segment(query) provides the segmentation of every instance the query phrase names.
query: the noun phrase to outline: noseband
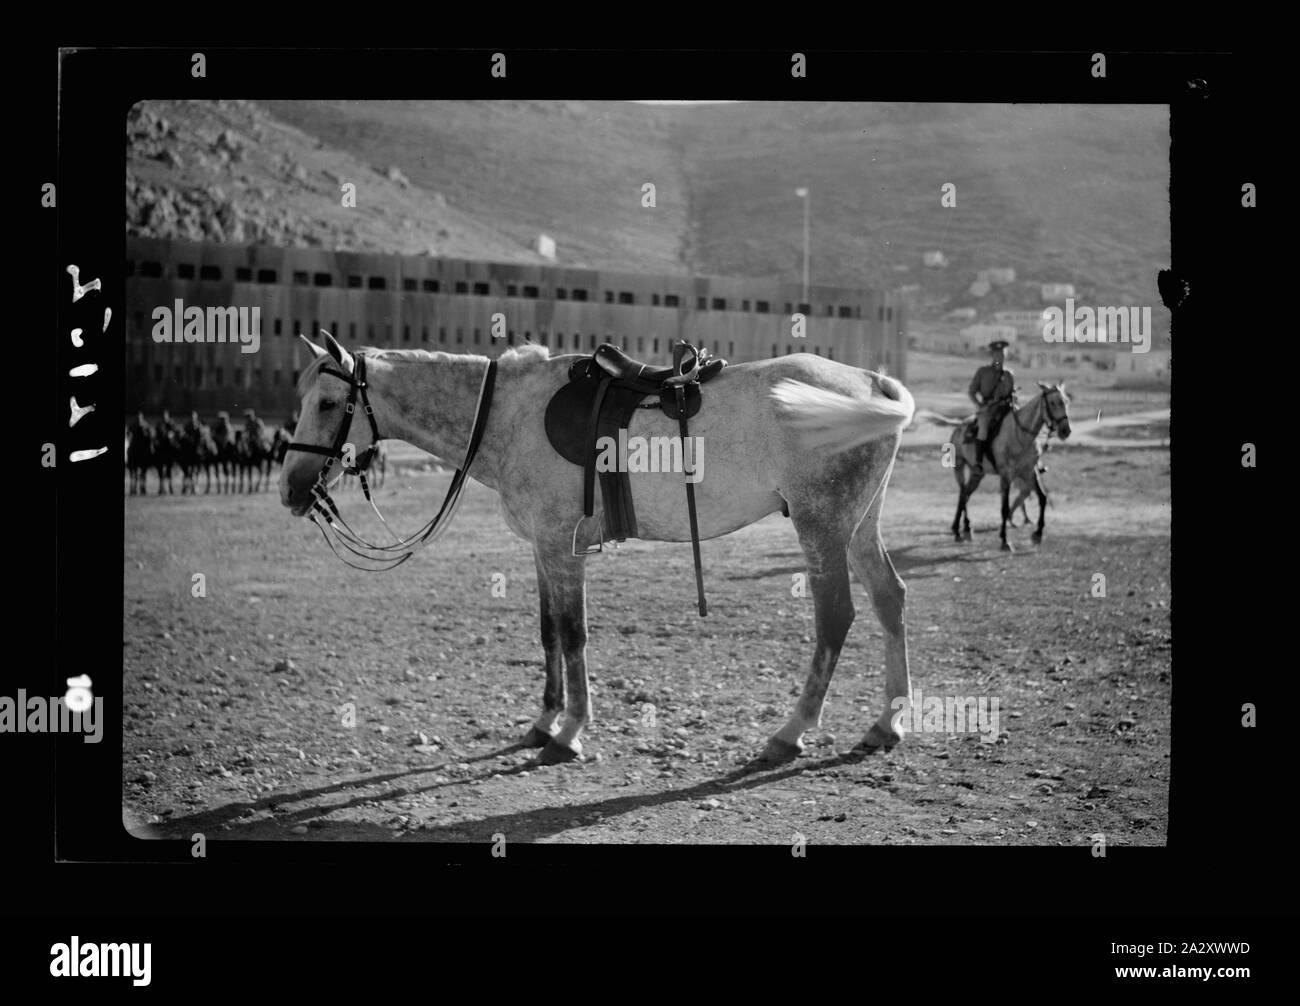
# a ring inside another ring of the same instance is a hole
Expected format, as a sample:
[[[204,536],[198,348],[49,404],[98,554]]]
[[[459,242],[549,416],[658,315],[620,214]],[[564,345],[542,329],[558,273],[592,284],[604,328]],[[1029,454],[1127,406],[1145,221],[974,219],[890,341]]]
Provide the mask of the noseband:
[[[324,455],[327,459],[312,488],[314,499],[310,519],[321,531],[334,554],[348,566],[366,571],[388,571],[401,564],[445,530],[459,504],[461,494],[484,432],[494,390],[497,362],[489,359],[483,379],[464,462],[454,475],[439,511],[418,531],[404,539],[392,531],[374,501],[365,474],[377,451],[379,442],[385,438],[380,434],[367,391],[365,354],[357,354],[352,376],[329,366],[321,367],[321,373],[337,377],[350,384],[345,416],[330,448],[291,441],[286,450]],[[334,463],[343,459],[348,436],[358,400],[371,426],[372,443],[350,466],[344,465],[343,473],[357,476],[367,501],[395,542],[389,545],[376,545],[359,536],[342,517],[327,488],[328,474]],[[341,554],[335,540],[350,553],[375,565],[359,565]]]

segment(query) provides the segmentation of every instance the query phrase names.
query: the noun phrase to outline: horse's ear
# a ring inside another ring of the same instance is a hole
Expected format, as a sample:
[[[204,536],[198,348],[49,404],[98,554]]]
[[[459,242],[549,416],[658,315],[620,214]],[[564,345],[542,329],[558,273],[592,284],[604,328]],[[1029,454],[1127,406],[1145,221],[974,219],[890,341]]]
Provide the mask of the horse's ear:
[[[299,338],[304,345],[309,349],[314,359],[326,354],[325,351],[309,340],[305,335],[299,334]]]
[[[342,346],[326,331],[322,330],[321,334],[328,352],[346,371],[351,372],[353,359]]]
[[[1049,385],[1042,381],[1038,381],[1037,383],[1040,388],[1044,391],[1050,390]]]

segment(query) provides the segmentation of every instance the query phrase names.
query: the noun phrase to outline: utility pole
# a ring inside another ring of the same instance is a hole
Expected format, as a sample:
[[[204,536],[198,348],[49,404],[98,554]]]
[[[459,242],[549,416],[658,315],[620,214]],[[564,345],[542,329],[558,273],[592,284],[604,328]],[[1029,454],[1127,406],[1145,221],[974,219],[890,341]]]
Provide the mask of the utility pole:
[[[809,276],[810,221],[810,207],[811,199],[809,187],[800,187],[795,190],[797,196],[804,200],[803,251],[802,303],[808,304]]]

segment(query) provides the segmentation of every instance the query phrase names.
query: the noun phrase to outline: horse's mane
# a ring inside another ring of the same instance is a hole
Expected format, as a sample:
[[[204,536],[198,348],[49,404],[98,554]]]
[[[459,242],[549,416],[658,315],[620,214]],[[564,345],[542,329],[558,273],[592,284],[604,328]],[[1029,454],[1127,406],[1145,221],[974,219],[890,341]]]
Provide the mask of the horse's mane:
[[[403,349],[362,346],[355,351],[377,359],[416,362],[430,362],[438,356],[449,356],[461,359],[475,359],[484,360],[488,358],[472,354],[451,354],[420,349]],[[497,359],[498,365],[507,368],[523,366],[549,359],[549,348],[533,342],[505,350]],[[313,358],[300,374],[296,388],[298,397],[302,398],[322,367],[335,362],[330,354],[323,354]]]

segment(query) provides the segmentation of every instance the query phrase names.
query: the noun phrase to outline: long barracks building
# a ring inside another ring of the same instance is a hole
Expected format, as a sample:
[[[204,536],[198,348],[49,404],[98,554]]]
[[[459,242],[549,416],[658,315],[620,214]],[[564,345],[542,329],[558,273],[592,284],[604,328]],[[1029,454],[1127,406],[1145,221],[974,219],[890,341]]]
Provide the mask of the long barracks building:
[[[549,347],[551,354],[588,353],[607,340],[652,363],[668,364],[674,341],[684,338],[736,363],[804,351],[906,379],[906,319],[902,299],[883,292],[812,285],[805,305],[800,284],[754,279],[661,275],[457,259],[128,238],[126,268],[127,410],[201,412],[252,408],[276,421],[296,409],[295,381],[309,354],[294,336],[327,330],[346,347],[415,348],[493,356],[529,340]],[[154,337],[156,308],[171,310],[178,300],[187,308],[260,308],[260,342],[257,353],[243,353],[239,342],[157,342]],[[806,315],[805,338],[792,336],[792,314]],[[492,339],[493,315],[505,316],[506,337]]]

